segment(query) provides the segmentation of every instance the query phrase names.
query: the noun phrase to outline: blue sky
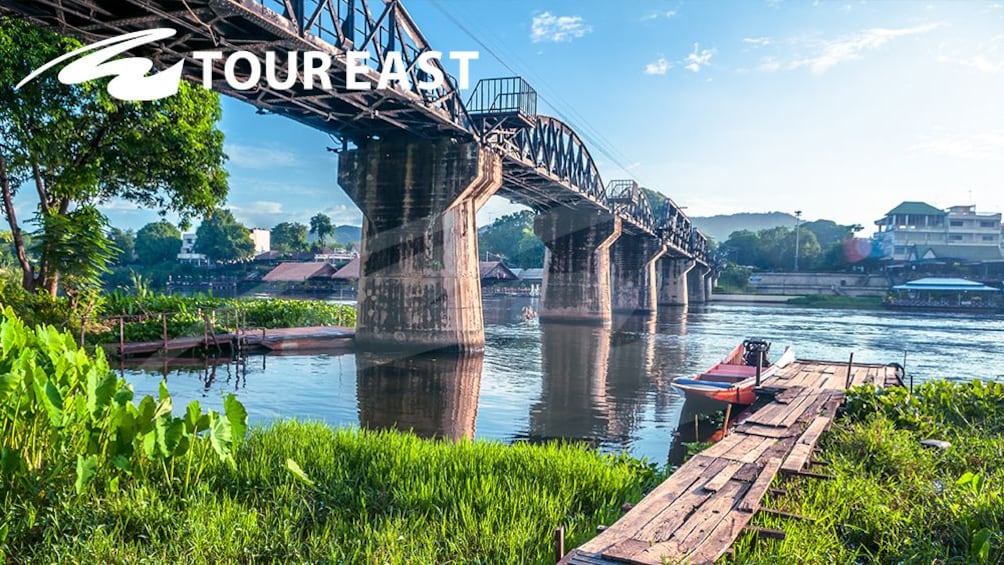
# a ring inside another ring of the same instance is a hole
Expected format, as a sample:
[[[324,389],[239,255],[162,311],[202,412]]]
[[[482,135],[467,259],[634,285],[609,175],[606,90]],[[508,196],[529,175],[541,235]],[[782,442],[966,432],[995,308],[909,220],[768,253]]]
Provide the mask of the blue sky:
[[[479,50],[482,58],[471,65],[473,79],[512,75],[485,46],[540,91],[539,111],[564,118],[586,136],[605,180],[630,177],[675,199],[690,215],[779,210],[867,226],[901,200],[924,200],[939,207],[973,202],[983,211],[1004,211],[1004,5],[1000,2],[799,2],[785,1],[714,2],[647,1],[405,0],[405,5],[433,46],[440,50]],[[256,115],[252,107],[226,99],[222,127],[226,135],[232,186],[228,204],[246,224],[269,227],[283,221],[303,221],[322,210],[339,223],[361,223],[361,214],[336,184],[336,156],[325,149],[333,144],[326,135],[280,117]],[[112,202],[106,209],[115,225],[137,228],[156,218],[155,213]],[[478,216],[482,224],[516,207],[495,197]],[[480,39],[481,46],[457,22]]]

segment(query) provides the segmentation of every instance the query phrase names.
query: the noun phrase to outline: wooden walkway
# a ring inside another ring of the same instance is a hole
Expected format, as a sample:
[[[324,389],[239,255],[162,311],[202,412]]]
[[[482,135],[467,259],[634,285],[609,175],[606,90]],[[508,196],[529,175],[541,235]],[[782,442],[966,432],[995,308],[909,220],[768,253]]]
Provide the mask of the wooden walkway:
[[[689,460],[619,520],[596,537],[568,554],[559,562],[564,564],[591,565],[618,563],[661,564],[666,563],[711,563],[726,553],[760,508],[760,503],[777,473],[808,474],[804,469],[822,433],[827,429],[843,399],[848,379],[848,363],[799,360],[763,382],[764,388],[776,393],[775,399],[756,411],[725,438]],[[893,367],[855,363],[850,370],[852,386],[869,383],[884,387],[899,384]]]
[[[201,348],[213,348],[218,347],[229,350],[239,343],[241,348],[262,348],[277,351],[311,350],[350,347],[355,333],[354,328],[330,326],[271,329],[248,329],[235,332],[208,334],[204,336],[182,337],[164,340],[118,344],[106,344],[106,348],[116,353],[123,353],[127,356],[134,355],[147,355],[164,352],[181,352]]]

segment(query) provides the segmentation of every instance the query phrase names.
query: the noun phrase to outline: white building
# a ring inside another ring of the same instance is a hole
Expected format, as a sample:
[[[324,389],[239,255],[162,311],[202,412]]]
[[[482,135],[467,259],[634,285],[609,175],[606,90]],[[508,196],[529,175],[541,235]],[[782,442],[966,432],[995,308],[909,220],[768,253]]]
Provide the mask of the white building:
[[[886,259],[897,261],[914,261],[944,259],[967,261],[1002,261],[1002,213],[977,213],[975,205],[961,205],[942,210],[922,202],[903,202],[877,221],[878,231],[875,236],[882,248]]]
[[[198,265],[205,264],[209,264],[206,255],[199,253],[195,253],[194,249],[197,238],[195,233],[182,234],[182,242],[181,249],[177,256],[178,261],[182,263],[190,263]]]
[[[270,230],[263,228],[253,228],[250,230],[250,234],[255,246],[254,256],[271,251],[270,244]]]

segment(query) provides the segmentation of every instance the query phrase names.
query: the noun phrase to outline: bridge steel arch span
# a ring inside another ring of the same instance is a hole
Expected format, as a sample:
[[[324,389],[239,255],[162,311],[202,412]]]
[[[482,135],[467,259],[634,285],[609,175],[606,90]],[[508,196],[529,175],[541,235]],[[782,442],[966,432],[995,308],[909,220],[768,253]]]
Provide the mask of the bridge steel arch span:
[[[572,127],[556,118],[537,114],[535,104],[521,106],[515,119],[480,120],[462,99],[452,77],[437,91],[421,91],[414,85],[425,78],[414,63],[432,48],[399,0],[0,0],[0,8],[89,42],[156,27],[169,27],[179,32],[173,37],[132,53],[150,58],[159,69],[186,60],[185,79],[200,83],[202,66],[190,56],[193,51],[249,51],[263,58],[266,51],[276,52],[280,61],[291,51],[323,51],[332,55],[331,90],[306,90],[299,81],[289,90],[276,90],[264,82],[244,91],[226,84],[222,60],[212,66],[213,89],[270,113],[285,116],[332,135],[341,142],[339,182],[365,214],[363,253],[383,259],[363,262],[362,277],[383,277],[383,283],[369,288],[393,288],[385,298],[390,311],[403,312],[411,307],[408,296],[425,296],[432,305],[417,317],[395,316],[399,326],[374,329],[371,342],[473,350],[483,346],[482,321],[474,304],[480,304],[474,212],[495,192],[538,211],[537,232],[563,242],[565,253],[579,248],[579,266],[587,269],[593,281],[587,283],[572,270],[566,282],[584,292],[577,302],[591,304],[591,316],[609,317],[609,252],[621,235],[663,245],[667,255],[690,258],[707,269],[707,240],[674,203],[654,210],[640,186],[616,182],[606,186],[586,145]],[[385,90],[350,91],[345,88],[344,53],[350,49],[373,52],[372,69],[362,77],[375,84],[382,69],[383,54],[392,49],[403,53],[410,80]],[[568,259],[549,247],[549,259],[558,262]],[[237,64],[236,75],[245,79],[251,68]],[[386,258],[401,258],[405,266],[389,267]],[[400,204],[424,199],[424,205],[405,207]],[[360,318],[366,318],[361,294]],[[417,175],[402,174],[405,169],[418,171]]]

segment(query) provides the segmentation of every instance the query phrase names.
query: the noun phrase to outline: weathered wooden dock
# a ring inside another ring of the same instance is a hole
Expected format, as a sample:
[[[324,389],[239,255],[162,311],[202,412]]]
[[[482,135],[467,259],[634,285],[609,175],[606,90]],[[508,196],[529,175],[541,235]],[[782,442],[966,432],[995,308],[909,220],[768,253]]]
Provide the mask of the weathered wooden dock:
[[[726,553],[757,512],[770,510],[761,508],[760,503],[776,476],[782,473],[819,476],[805,469],[821,435],[831,423],[848,387],[868,383],[883,387],[901,384],[893,366],[798,360],[762,383],[765,390],[775,394],[774,399],[760,408],[722,440],[690,459],[619,520],[596,537],[565,556],[560,564],[593,565],[616,563],[658,564],[667,563],[711,563]]]
[[[145,355],[167,352],[181,352],[196,349],[218,348],[228,350],[238,348],[261,348],[276,351],[314,350],[350,347],[354,336],[354,328],[334,326],[302,327],[275,329],[243,329],[239,331],[223,333],[207,333],[201,336],[172,338],[153,341],[109,344],[108,348],[122,356]]]

